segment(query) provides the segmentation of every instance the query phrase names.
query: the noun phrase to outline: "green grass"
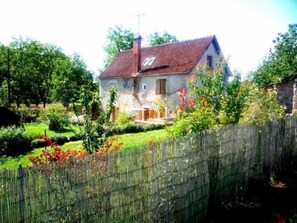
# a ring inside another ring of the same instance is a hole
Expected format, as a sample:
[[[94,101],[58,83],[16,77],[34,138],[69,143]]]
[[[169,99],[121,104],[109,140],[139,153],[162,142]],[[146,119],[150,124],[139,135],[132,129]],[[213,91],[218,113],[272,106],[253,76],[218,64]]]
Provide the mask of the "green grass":
[[[119,142],[123,142],[121,149],[127,149],[138,148],[146,145],[151,141],[159,141],[164,139],[168,137],[168,134],[166,130],[164,129],[160,129],[162,130],[157,130],[145,132],[130,134],[125,134],[116,136],[116,141]]]
[[[116,142],[123,142],[122,150],[131,149],[135,149],[147,145],[151,140],[158,141],[164,139],[168,137],[168,133],[163,129],[157,130],[145,132],[129,134],[125,134],[116,136]],[[7,169],[17,169],[20,163],[23,167],[30,165],[29,156],[35,156],[40,155],[43,148],[38,148],[40,149],[35,149],[23,155],[16,157],[0,157],[0,170]],[[74,141],[64,144],[61,149],[82,149],[82,141]],[[39,127],[39,129],[32,124],[29,124],[29,132],[34,132],[38,134],[42,127]],[[53,132],[54,136],[57,133]],[[25,126],[26,130],[27,132],[27,126]]]
[[[43,123],[26,123],[25,125],[25,129],[28,135],[32,135],[37,136],[42,135],[46,135],[50,137],[55,135],[59,135],[68,137],[72,135],[74,135],[74,131],[78,133],[79,129],[77,126],[71,126],[71,128],[67,128],[66,130],[62,132],[58,132],[54,131],[48,129],[48,125]]]

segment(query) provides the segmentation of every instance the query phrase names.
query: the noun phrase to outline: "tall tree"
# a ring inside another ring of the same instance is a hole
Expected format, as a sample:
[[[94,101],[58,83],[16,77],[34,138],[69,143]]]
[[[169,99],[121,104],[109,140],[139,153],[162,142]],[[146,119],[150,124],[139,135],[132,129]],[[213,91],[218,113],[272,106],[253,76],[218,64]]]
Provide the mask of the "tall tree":
[[[255,83],[260,87],[264,87],[277,82],[281,79],[292,74],[297,71],[297,24],[292,24],[288,26],[288,31],[285,33],[279,33],[277,37],[273,40],[274,46],[273,50],[270,50],[268,57],[264,59],[256,71],[251,74],[251,80]]]
[[[176,36],[172,35],[167,32],[163,32],[162,36],[160,33],[156,32],[154,33],[149,35],[148,38],[148,42],[149,46],[153,46],[167,43],[172,43],[177,41],[177,40]]]
[[[42,101],[44,108],[50,96],[53,85],[53,76],[56,70],[57,66],[58,58],[64,55],[59,48],[53,45],[47,44],[43,44],[35,40],[19,38],[14,40],[10,45],[11,49],[12,84],[12,88],[15,102],[19,105],[21,103],[29,104],[33,102],[38,105]]]
[[[8,52],[8,47],[0,43],[0,105],[8,105],[8,94],[7,69],[7,64],[8,60],[7,56]]]
[[[63,61],[62,60],[60,64],[61,68],[56,74],[56,78],[55,76],[54,81],[53,100],[57,101],[61,101],[64,105],[68,105],[69,103],[77,101],[79,99],[81,87],[85,85],[93,85],[93,77],[92,73],[88,71],[85,63],[78,54],[75,54],[70,57],[65,57]]]
[[[110,28],[108,32],[107,38],[108,42],[104,47],[105,52],[106,50],[107,56],[104,62],[105,69],[108,65],[109,65],[118,53],[124,50],[128,50],[132,49],[133,45],[133,40],[134,36],[133,32],[129,29],[126,29],[121,26],[117,26],[114,28]]]
[[[13,40],[7,48],[10,50],[11,84],[13,100],[18,106],[22,103],[28,105],[32,103],[37,105],[42,102],[44,107],[50,100],[61,101],[65,104],[78,99],[81,85],[92,83],[92,74],[88,71],[86,66],[82,59],[77,54],[72,57],[65,55],[57,46],[49,44],[43,44],[37,41],[20,37],[20,38]],[[6,69],[6,64],[2,66],[2,61],[6,60],[6,50],[2,50],[3,46],[0,46],[0,69]],[[3,82],[1,89],[1,101],[4,101],[2,94],[7,88],[7,81],[0,78],[0,81]]]

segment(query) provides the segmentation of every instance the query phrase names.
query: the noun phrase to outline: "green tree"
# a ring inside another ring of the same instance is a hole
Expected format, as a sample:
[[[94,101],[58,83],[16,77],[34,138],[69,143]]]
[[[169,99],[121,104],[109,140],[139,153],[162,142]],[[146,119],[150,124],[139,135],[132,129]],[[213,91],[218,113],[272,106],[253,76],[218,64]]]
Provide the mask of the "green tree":
[[[80,88],[81,86],[87,84],[92,83],[92,73],[88,71],[84,62],[77,53],[70,57],[64,54],[57,46],[50,44],[44,44],[32,39],[25,39],[21,37],[12,41],[8,47],[0,45],[0,69],[7,71],[7,51],[9,48],[10,54],[10,65],[12,100],[19,106],[22,102],[29,106],[32,102],[37,105],[42,102],[45,108],[46,103],[52,101],[60,101],[66,106],[69,102],[79,100]],[[3,75],[0,76],[0,81],[3,82],[1,92],[5,92],[7,88],[7,82]],[[4,98],[6,96],[1,94],[1,100],[4,104]]]
[[[134,36],[133,32],[129,29],[126,29],[121,26],[117,26],[114,28],[110,28],[108,32],[107,38],[108,42],[107,43],[104,47],[104,49],[107,54],[107,56],[104,62],[105,69],[110,63],[111,63],[118,53],[124,50],[129,50],[133,48],[133,42]]]
[[[273,40],[274,46],[273,50],[270,50],[268,57],[263,60],[256,71],[251,74],[251,79],[256,85],[260,87],[264,87],[278,82],[283,78],[293,74],[293,73],[297,71],[297,24],[292,24],[288,26],[288,31],[285,33],[279,33],[277,37]]]
[[[8,95],[7,78],[7,57],[8,47],[7,47],[0,43],[0,105],[8,105]]]
[[[162,36],[160,33],[156,32],[154,33],[149,35],[148,38],[148,42],[149,46],[153,46],[167,43],[172,43],[177,41],[176,36],[172,35],[167,32],[163,32]]]
[[[80,91],[82,86],[87,85],[92,85],[97,86],[93,81],[93,77],[92,73],[88,71],[85,63],[78,54],[75,54],[70,57],[65,56],[61,59],[59,63],[56,63],[59,65],[59,69],[57,69],[54,78],[54,84],[52,98],[54,101],[58,101],[62,102],[65,106],[72,102],[78,101],[80,97]]]

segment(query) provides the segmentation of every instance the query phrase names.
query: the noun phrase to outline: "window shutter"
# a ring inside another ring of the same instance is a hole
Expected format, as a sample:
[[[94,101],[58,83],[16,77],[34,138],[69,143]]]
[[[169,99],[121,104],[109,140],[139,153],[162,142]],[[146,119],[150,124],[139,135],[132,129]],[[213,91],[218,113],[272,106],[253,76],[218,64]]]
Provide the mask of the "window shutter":
[[[157,79],[156,82],[155,94],[157,95],[161,93],[160,90],[160,79]]]
[[[166,79],[157,79],[156,82],[156,88],[155,93],[156,95],[161,94],[166,94]]]
[[[166,79],[160,79],[160,94],[166,94]]]

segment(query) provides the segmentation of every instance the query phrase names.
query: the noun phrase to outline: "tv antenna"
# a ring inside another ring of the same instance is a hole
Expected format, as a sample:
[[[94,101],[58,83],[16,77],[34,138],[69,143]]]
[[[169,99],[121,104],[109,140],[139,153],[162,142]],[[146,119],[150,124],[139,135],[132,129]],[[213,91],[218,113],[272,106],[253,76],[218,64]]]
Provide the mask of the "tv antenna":
[[[140,34],[140,18],[141,16],[145,16],[145,14],[143,13],[139,14],[134,15],[134,17],[137,17],[137,34]]]

